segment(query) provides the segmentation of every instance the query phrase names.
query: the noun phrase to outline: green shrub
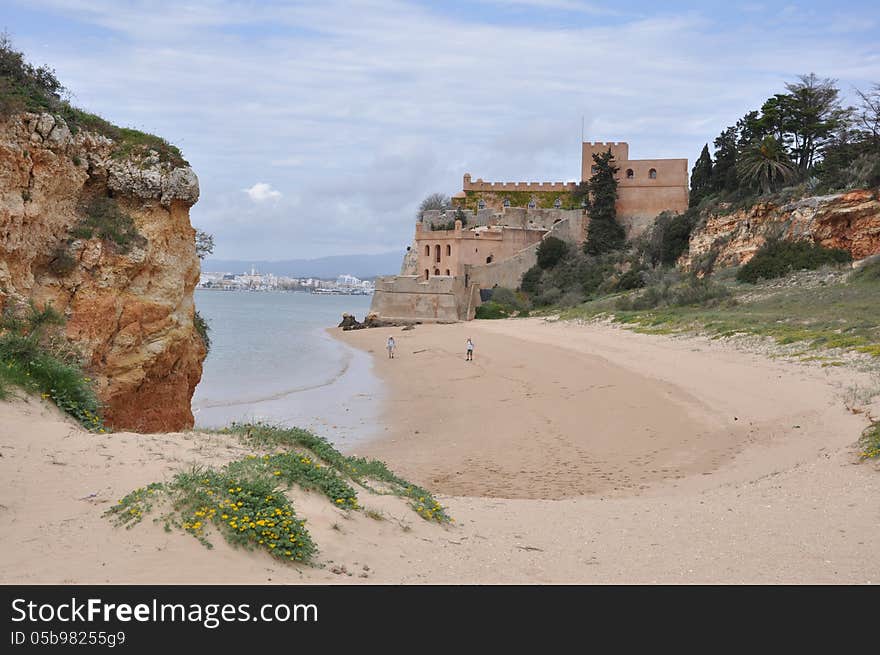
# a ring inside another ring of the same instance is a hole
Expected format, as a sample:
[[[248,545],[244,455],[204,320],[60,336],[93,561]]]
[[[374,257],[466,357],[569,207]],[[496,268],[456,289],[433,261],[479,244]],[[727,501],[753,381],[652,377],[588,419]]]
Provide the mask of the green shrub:
[[[641,310],[652,309],[663,306],[683,307],[688,306],[712,306],[723,300],[727,299],[732,295],[730,289],[723,285],[714,282],[706,278],[692,277],[685,282],[676,284],[664,282],[646,287],[639,295],[620,298],[615,303],[616,308],[622,310]]]
[[[545,269],[553,268],[565,256],[568,249],[567,243],[553,236],[547,236],[539,244],[536,252],[537,258],[537,264],[541,269]]]
[[[549,306],[555,304],[563,297],[563,291],[556,287],[551,287],[544,290],[540,295],[535,298],[535,304],[539,306]]]
[[[658,216],[651,230],[645,252],[652,266],[674,266],[680,256],[686,252],[690,243],[690,237],[696,223],[698,214],[697,210],[693,209],[679,214],[664,212]]]
[[[741,282],[755,283],[761,279],[771,279],[781,277],[792,271],[808,269],[812,270],[827,264],[837,264],[850,262],[852,258],[848,251],[837,249],[829,249],[814,243],[801,241],[796,242],[780,240],[772,240],[763,245],[751,260],[741,268],[737,274],[737,280]]]
[[[528,293],[536,293],[542,278],[543,269],[536,264],[523,274],[520,286],[521,290]]]
[[[59,246],[53,253],[49,262],[48,269],[57,277],[64,277],[68,275],[75,269],[77,262],[75,258],[70,253],[67,248]]]
[[[31,304],[23,315],[8,311],[0,324],[0,377],[3,381],[0,386],[14,385],[54,401],[57,406],[89,429],[103,431],[100,415],[100,405],[92,388],[90,378],[86,377],[75,353],[71,351],[64,340],[51,333],[50,328],[63,324],[63,318],[49,306],[39,310]]]
[[[203,342],[207,353],[210,352],[211,344],[211,340],[209,334],[210,328],[206,320],[202,317],[198,311],[195,311],[193,321],[195,330]]]
[[[616,290],[632,290],[644,287],[645,283],[644,277],[641,270],[636,269],[632,269],[625,273],[616,281]]]
[[[859,445],[861,449],[861,459],[871,459],[880,458],[880,422],[873,422],[872,425],[865,429],[859,441]]]
[[[124,254],[130,251],[132,247],[144,247],[148,241],[138,231],[131,216],[122,211],[114,199],[104,196],[97,196],[88,201],[82,208],[85,217],[70,231],[71,237],[84,239],[99,238],[106,242],[114,244],[118,252]]]
[[[500,319],[509,317],[512,312],[509,307],[492,301],[489,301],[476,308],[475,314],[475,318],[480,319]]]

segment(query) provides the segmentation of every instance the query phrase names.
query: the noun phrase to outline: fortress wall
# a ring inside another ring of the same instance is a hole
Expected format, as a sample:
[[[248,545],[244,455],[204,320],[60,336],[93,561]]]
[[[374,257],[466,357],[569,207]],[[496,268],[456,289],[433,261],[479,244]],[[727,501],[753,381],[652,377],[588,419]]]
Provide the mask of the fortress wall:
[[[582,210],[552,209],[517,207],[504,208],[500,217],[500,222],[505,225],[526,228],[550,229],[560,221],[583,213]]]
[[[465,265],[465,273],[469,284],[473,284],[480,288],[492,288],[496,286],[514,289],[518,288],[525,272],[537,263],[537,257],[536,253],[539,243],[535,243],[506,259],[489,264],[473,265]]]
[[[370,310],[384,320],[418,321],[431,322],[454,322],[465,318],[459,314],[467,312],[467,292],[463,283],[452,277],[433,277],[426,281],[416,276],[381,277],[377,280]]]
[[[650,193],[645,193],[646,189],[642,187],[629,187],[621,186],[618,190],[617,213],[624,224],[642,225],[642,229],[660,213],[667,210],[678,212],[684,212],[688,206],[688,194],[687,187],[681,187],[673,186],[652,188]]]
[[[540,244],[540,240],[531,244],[508,257],[489,264],[482,263],[463,266],[468,285],[475,285],[480,288],[505,287],[514,289],[519,287],[523,275],[526,271],[537,263],[537,249]],[[568,243],[573,247],[579,247],[583,241],[589,218],[579,211],[571,212],[569,216],[553,226],[542,239],[550,235],[560,238]]]
[[[418,275],[418,253],[417,242],[414,240],[405,253],[403,259],[399,275],[403,276],[412,275]]]

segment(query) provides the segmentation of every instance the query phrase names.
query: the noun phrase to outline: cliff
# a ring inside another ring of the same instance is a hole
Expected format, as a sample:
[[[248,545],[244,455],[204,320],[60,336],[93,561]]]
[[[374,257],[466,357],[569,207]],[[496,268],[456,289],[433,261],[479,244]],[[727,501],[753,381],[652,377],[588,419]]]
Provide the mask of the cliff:
[[[199,195],[198,179],[186,163],[141,144],[124,144],[92,131],[72,131],[64,121],[49,114],[19,113],[0,120],[0,310],[31,299],[39,305],[50,303],[66,317],[66,336],[82,353],[104,406],[105,421],[109,426],[148,432],[185,429],[194,425],[189,402],[201,375],[206,349],[194,326],[193,290],[200,274],[189,210]],[[100,223],[115,220],[122,226]],[[134,132],[122,131],[129,139]]]
[[[840,194],[806,198],[785,204],[759,203],[747,209],[721,214],[711,212],[690,236],[689,250],[679,262],[683,268],[689,269],[708,258],[714,258],[715,268],[745,264],[768,239],[777,237],[789,240],[811,240],[826,247],[848,250],[856,260],[880,253],[880,189],[862,189]]]

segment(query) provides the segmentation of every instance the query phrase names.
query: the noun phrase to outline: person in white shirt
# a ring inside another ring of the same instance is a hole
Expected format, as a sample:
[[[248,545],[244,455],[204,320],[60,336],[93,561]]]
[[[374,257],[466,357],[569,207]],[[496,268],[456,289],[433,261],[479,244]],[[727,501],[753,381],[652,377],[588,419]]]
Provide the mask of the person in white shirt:
[[[473,342],[469,336],[466,343],[466,361],[473,361],[473,354],[474,346]]]
[[[396,348],[395,340],[392,336],[388,336],[386,347],[387,347],[389,358],[394,358],[394,351]]]

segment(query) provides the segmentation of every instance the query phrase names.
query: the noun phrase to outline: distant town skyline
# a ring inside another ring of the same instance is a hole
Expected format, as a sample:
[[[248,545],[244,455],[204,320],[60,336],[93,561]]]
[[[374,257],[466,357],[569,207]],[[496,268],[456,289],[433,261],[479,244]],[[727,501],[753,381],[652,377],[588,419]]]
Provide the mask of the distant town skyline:
[[[117,123],[153,132],[180,146],[200,178],[202,194],[191,215],[194,225],[215,235],[215,258],[269,260],[402,251],[411,240],[417,205],[427,193],[460,191],[462,173],[498,180],[573,180],[578,178],[582,116],[587,140],[631,142],[634,157],[688,157],[690,169],[702,145],[803,72],[837,78],[846,101],[852,101],[854,88],[880,81],[878,21],[873,3],[812,1],[786,5],[759,2],[591,3],[568,0],[485,0],[436,3],[394,0],[299,2],[190,1],[118,2],[107,0],[8,0],[0,25],[33,63],[53,66],[79,106]]]

